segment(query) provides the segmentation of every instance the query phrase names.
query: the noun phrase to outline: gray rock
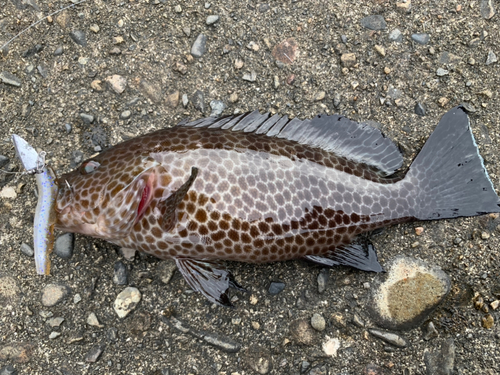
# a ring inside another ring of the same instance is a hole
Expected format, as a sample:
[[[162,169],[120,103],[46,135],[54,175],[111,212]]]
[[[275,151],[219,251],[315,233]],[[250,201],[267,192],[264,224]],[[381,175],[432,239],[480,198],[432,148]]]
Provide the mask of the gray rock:
[[[188,96],[187,94],[183,94],[182,97],[182,104],[184,108],[186,108],[189,102]]]
[[[124,111],[120,114],[120,118],[124,120],[129,119],[131,116],[131,112],[130,110],[126,110]]]
[[[390,344],[400,348],[403,348],[407,346],[407,343],[405,339],[398,335],[394,333],[382,331],[374,329],[369,329],[369,333],[378,338]]]
[[[126,285],[128,281],[128,271],[124,263],[120,261],[116,261],[118,262],[115,262],[114,267],[113,282],[117,285]]]
[[[47,68],[43,65],[39,65],[38,64],[37,69],[40,75],[44,78],[46,78],[48,76],[48,72]]]
[[[62,55],[64,51],[63,46],[58,46],[54,52],[53,53],[54,56],[58,56]]]
[[[205,106],[204,95],[202,91],[198,90],[192,95],[191,101],[193,104],[194,108],[198,110],[203,113],[205,112]]]
[[[81,46],[86,47],[87,45],[86,35],[83,31],[79,30],[75,30],[69,33],[72,40],[77,44]]]
[[[453,54],[446,51],[443,51],[439,56],[438,60],[440,64],[455,64],[461,61],[461,57]]]
[[[7,157],[3,155],[0,155],[0,168],[2,168],[6,166],[10,161],[11,160]]]
[[[437,75],[441,77],[449,74],[449,71],[445,69],[441,68],[438,68],[436,72]]]
[[[229,353],[234,353],[238,352],[241,348],[241,344],[235,341],[228,337],[214,333],[210,333],[203,336],[203,340],[209,344],[219,349]]]
[[[52,328],[57,327],[58,327],[63,323],[65,319],[61,317],[56,317],[54,318],[48,319],[46,323],[50,325]]]
[[[60,336],[61,334],[61,333],[56,331],[52,331],[49,336],[49,339],[53,340],[54,339]]]
[[[418,102],[417,102],[414,109],[415,113],[420,116],[425,116],[426,114],[426,110],[423,104]]]
[[[65,259],[69,259],[73,256],[74,246],[75,237],[73,233],[64,233],[57,237],[54,246],[54,250],[55,254],[61,258]]]
[[[496,13],[493,0],[481,0],[480,7],[480,12],[483,18],[487,19],[491,19],[495,14]]]
[[[449,339],[442,342],[440,350],[430,351],[427,347],[424,351],[424,361],[427,371],[427,375],[452,375],[453,373],[455,354],[455,347],[453,339]]]
[[[366,17],[361,20],[361,25],[366,28],[372,30],[385,30],[387,26],[387,25],[383,16],[377,15],[372,15],[367,17]]]
[[[37,54],[43,50],[43,46],[41,44],[37,44],[24,52],[23,52],[22,56],[25,58],[28,58]]]
[[[8,85],[19,87],[21,86],[21,82],[19,78],[9,72],[5,71],[4,71],[0,73],[0,80],[4,83]]]
[[[50,307],[54,306],[62,301],[66,297],[69,292],[68,288],[65,286],[57,284],[48,284],[42,291],[42,296],[41,301],[43,306]]]
[[[438,333],[433,323],[434,322],[429,322],[426,326],[424,332],[424,340],[427,341],[428,341],[438,336]]]
[[[318,288],[318,293],[323,293],[326,289],[326,285],[328,281],[330,274],[329,269],[325,268],[323,268],[319,273],[317,278]]]
[[[191,55],[194,57],[199,58],[203,56],[206,51],[206,45],[207,37],[203,34],[199,34],[192,46],[191,51]]]
[[[421,325],[448,294],[451,286],[449,278],[442,270],[435,266],[431,266],[417,259],[402,256],[398,256],[386,264],[387,275],[376,277],[368,305],[368,311],[376,323],[385,328],[400,330],[401,329],[410,329]]]
[[[158,265],[156,269],[156,272],[161,282],[165,285],[169,283],[177,267],[174,260],[162,260]]]
[[[206,24],[208,25],[212,25],[219,21],[219,16],[217,15],[211,15],[206,18]]]
[[[24,243],[22,243],[20,247],[21,252],[27,256],[29,257],[33,257],[34,255],[34,251],[28,244]]]
[[[118,295],[114,303],[114,309],[117,314],[120,318],[124,318],[132,311],[133,311],[140,301],[141,299],[141,295],[140,291],[136,288],[132,287],[127,287]]]
[[[212,110],[212,111],[210,115],[212,117],[219,117],[223,112],[226,108],[226,105],[221,101],[217,100],[213,100],[210,102],[210,106]]]
[[[256,80],[257,75],[255,71],[252,70],[250,73],[245,73],[242,78],[243,80],[251,82],[255,82]]]
[[[99,346],[95,346],[92,348],[90,350],[86,355],[85,357],[85,361],[90,363],[94,363],[98,360],[105,348],[105,345],[97,345]]]
[[[71,133],[72,129],[72,125],[68,123],[65,124],[65,129],[67,133],[67,134]]]
[[[321,332],[321,331],[325,330],[326,326],[326,322],[324,318],[321,314],[316,313],[312,316],[311,321],[311,326],[316,330]]]
[[[84,113],[80,113],[79,116],[84,123],[85,124],[91,124],[94,120],[94,116],[89,114]]]
[[[496,55],[491,49],[488,53],[485,65],[490,65],[498,61]]]
[[[269,294],[274,295],[276,295],[282,292],[284,289],[286,285],[285,283],[281,282],[271,282],[271,283],[268,290]]]
[[[414,33],[416,34],[412,34],[411,38],[417,43],[422,45],[426,45],[430,40],[430,35],[426,33]]]
[[[16,369],[11,365],[9,365],[2,367],[0,370],[0,375],[17,375],[18,373]]]
[[[402,42],[403,38],[403,36],[402,32],[398,29],[395,29],[391,31],[388,37],[390,41],[397,42]]]

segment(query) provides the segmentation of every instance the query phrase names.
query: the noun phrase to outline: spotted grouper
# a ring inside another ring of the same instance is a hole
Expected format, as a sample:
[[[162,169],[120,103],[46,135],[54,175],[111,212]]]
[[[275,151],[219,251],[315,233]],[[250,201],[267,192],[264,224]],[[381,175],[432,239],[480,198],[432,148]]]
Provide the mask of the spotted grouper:
[[[405,173],[396,171],[402,166],[403,158],[396,145],[377,129],[337,115],[322,115],[308,121],[255,112],[221,118],[207,118],[180,124],[123,142],[84,162],[79,168],[57,179],[58,190],[54,206],[57,229],[101,238],[123,247],[138,250],[163,259],[174,259],[186,282],[213,302],[230,306],[228,288],[241,288],[222,264],[224,260],[260,263],[303,258],[326,266],[345,265],[368,271],[382,271],[373,246],[358,235],[388,225],[416,220],[429,220],[473,216],[500,211],[500,201],[488,176],[470,128],[469,118],[462,107],[456,107],[445,114],[419,154]]]

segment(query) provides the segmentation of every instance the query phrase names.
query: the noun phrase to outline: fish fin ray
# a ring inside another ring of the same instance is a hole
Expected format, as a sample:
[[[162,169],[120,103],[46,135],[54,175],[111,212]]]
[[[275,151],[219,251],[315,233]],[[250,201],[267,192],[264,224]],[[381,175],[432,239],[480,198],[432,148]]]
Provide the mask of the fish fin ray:
[[[247,114],[222,117],[218,119],[212,118],[203,119],[190,122],[182,122],[177,126],[216,128],[235,131],[242,131],[247,133],[264,134],[270,137],[283,138],[313,147],[317,147],[336,154],[352,161],[369,165],[377,169],[384,175],[390,175],[400,168],[403,162],[401,153],[397,146],[378,129],[366,124],[356,122],[339,115],[319,115],[312,119],[301,120],[296,118],[290,120],[287,116],[271,115],[269,113],[261,114],[258,110]]]
[[[175,260],[179,270],[190,287],[205,296],[208,300],[221,306],[232,307],[228,292],[230,287],[240,290],[245,291],[234,279],[233,275],[222,266],[218,261],[198,260],[186,258],[176,258]]]
[[[373,245],[368,241],[358,241],[350,244],[341,246],[329,251],[328,253],[320,256],[316,255],[309,255],[305,256],[305,259],[321,265],[332,267],[332,266],[341,265],[348,266],[365,271],[381,272],[383,269],[378,261],[376,252]]]

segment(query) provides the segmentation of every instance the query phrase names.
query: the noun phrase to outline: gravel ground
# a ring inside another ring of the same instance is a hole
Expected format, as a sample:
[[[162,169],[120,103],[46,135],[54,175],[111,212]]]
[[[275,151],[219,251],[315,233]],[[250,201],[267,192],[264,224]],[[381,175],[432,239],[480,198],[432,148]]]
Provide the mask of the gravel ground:
[[[49,163],[59,174],[70,170],[85,158],[124,139],[177,123],[180,119],[210,116],[212,100],[225,104],[224,115],[257,109],[306,119],[319,113],[338,113],[379,127],[400,146],[408,163],[414,157],[447,109],[466,102],[479,148],[496,190],[500,187],[499,132],[500,41],[498,1],[464,0],[407,2],[383,1],[270,1],[266,3],[233,0],[205,2],[157,0],[119,1],[90,0],[39,24],[12,42],[0,60],[0,150],[2,170],[20,170],[9,136],[17,133],[46,153]],[[239,283],[248,288],[248,293],[233,292],[235,309],[213,306],[201,296],[191,292],[179,273],[172,270],[171,263],[140,255],[128,260],[119,249],[103,241],[77,235],[74,240],[66,238],[60,256],[52,254],[52,276],[37,277],[27,244],[32,244],[32,223],[36,201],[34,178],[0,174],[0,374],[264,374],[500,374],[499,273],[500,219],[496,215],[436,222],[421,222],[391,227],[372,237],[383,265],[399,254],[419,258],[445,271],[451,279],[451,292],[421,327],[397,333],[407,344],[402,348],[367,333],[373,326],[366,308],[377,275],[341,267],[328,270],[300,261],[261,265],[233,263],[229,265]],[[0,0],[0,44],[46,15],[70,3],[66,2]],[[141,300],[128,316],[120,319],[114,309],[116,297],[128,286],[140,290]]]

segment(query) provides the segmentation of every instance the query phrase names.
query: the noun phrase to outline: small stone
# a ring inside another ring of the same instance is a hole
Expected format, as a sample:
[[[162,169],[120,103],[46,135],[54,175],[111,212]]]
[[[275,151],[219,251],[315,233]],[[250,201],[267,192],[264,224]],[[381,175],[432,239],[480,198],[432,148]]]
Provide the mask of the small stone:
[[[61,317],[54,317],[56,318],[52,318],[48,320],[47,319],[47,324],[54,328],[54,327],[58,327],[63,323],[65,319]]]
[[[169,260],[162,260],[158,265],[156,269],[156,273],[163,284],[167,285],[170,281],[173,276],[174,273],[177,268],[175,261]]]
[[[38,71],[40,75],[44,78],[46,78],[48,75],[48,71],[46,67],[42,65],[38,65],[37,68]]]
[[[268,290],[269,294],[274,295],[276,295],[282,292],[284,289],[286,285],[285,283],[281,282],[271,282],[271,283]]]
[[[438,68],[436,72],[437,75],[441,77],[449,74],[449,71],[445,69],[441,68]]]
[[[103,89],[102,85],[101,87],[102,81],[100,80],[93,80],[91,83],[91,88],[97,91],[102,91]]]
[[[118,262],[115,262],[114,267],[113,282],[117,285],[126,285],[128,281],[128,271],[124,263],[120,261],[116,261]]]
[[[141,299],[141,295],[140,291],[136,288],[132,287],[127,287],[118,295],[114,303],[114,309],[117,314],[120,318],[124,318],[137,306]]]
[[[369,329],[369,333],[376,337],[381,339],[386,342],[397,347],[402,348],[406,347],[407,343],[405,339],[404,339],[400,336],[394,333],[382,331],[374,329]]]
[[[177,13],[182,13],[182,7],[178,4],[174,7],[174,11]]]
[[[321,91],[317,93],[314,98],[314,101],[320,101],[324,99],[326,95],[325,91]]]
[[[440,350],[436,350],[431,352],[428,348],[424,349],[424,362],[427,370],[427,374],[446,375],[452,375],[454,371],[455,347],[453,339],[449,339],[443,342]]]
[[[250,297],[249,301],[251,305],[256,305],[258,303],[258,299],[253,293]]]
[[[0,73],[0,80],[4,83],[8,85],[19,87],[21,86],[21,82],[19,78],[9,72],[5,71],[4,71]]]
[[[256,80],[257,75],[255,71],[252,70],[250,73],[245,73],[242,78],[244,80],[250,82],[255,82]]]
[[[69,344],[73,344],[74,343],[83,341],[84,338],[82,332],[74,332],[70,334],[66,341],[68,345]]]
[[[182,97],[182,104],[185,109],[189,103],[188,95],[187,94],[183,94]]]
[[[398,2],[396,3],[396,7],[399,11],[403,12],[408,13],[411,11],[411,0],[404,0],[406,1]]]
[[[493,328],[494,324],[494,319],[492,315],[490,314],[488,314],[482,318],[482,326],[487,329],[489,329]]]
[[[365,324],[361,318],[360,318],[358,314],[354,314],[353,317],[352,323],[359,328],[364,328]]]
[[[235,92],[231,93],[231,94],[229,98],[229,102],[232,103],[236,103],[238,100],[238,96],[236,92]]]
[[[292,322],[289,329],[292,337],[298,344],[311,345],[315,344],[316,338],[316,333],[311,326],[305,319],[299,319]]]
[[[498,300],[496,300],[490,303],[490,307],[494,310],[495,310],[499,307],[500,303],[500,301]]]
[[[54,251],[56,255],[63,259],[69,259],[73,256],[74,246],[75,237],[73,233],[64,233],[57,237],[54,246]]]
[[[496,13],[493,0],[481,0],[480,7],[480,12],[483,18],[488,20],[492,18],[495,14]]]
[[[388,37],[390,41],[397,42],[402,42],[402,38],[403,38],[402,32],[398,29],[395,29],[391,31]]]
[[[94,363],[98,360],[102,353],[105,347],[105,345],[101,345],[93,347],[85,356],[85,361],[90,363]]]
[[[83,31],[79,30],[75,30],[69,33],[69,34],[72,40],[77,44],[81,46],[86,47],[87,45],[86,35]]]
[[[121,111],[120,117],[122,120],[126,120],[130,118],[132,113],[130,110],[126,110],[122,112]]]
[[[438,333],[433,323],[431,322],[429,322],[426,327],[425,329],[424,340],[427,341],[428,341],[438,336]]]
[[[236,59],[234,63],[235,70],[236,69],[241,69],[244,65],[244,64],[243,60],[239,59]]]
[[[438,101],[439,106],[443,107],[443,108],[447,106],[449,102],[449,99],[445,97],[441,97]]]
[[[208,25],[212,25],[219,21],[219,15],[209,15],[206,19],[206,24]]]
[[[172,108],[176,108],[178,105],[180,97],[180,92],[177,90],[172,93],[166,96],[166,103],[168,107]]]
[[[89,58],[81,56],[78,59],[78,63],[83,66],[84,66],[88,63],[89,59]]]
[[[189,37],[191,34],[191,30],[189,26],[187,27],[183,27],[182,29],[185,35]]]
[[[255,321],[252,321],[251,324],[253,329],[257,330],[260,329],[260,323]]]
[[[91,312],[88,317],[87,319],[87,323],[88,325],[97,327],[101,328],[104,326],[100,324],[96,315],[94,314],[96,313]]]
[[[238,352],[241,348],[241,344],[233,340],[228,337],[224,336],[214,333],[210,333],[203,336],[203,340],[209,344],[224,351],[228,353],[234,353]]]
[[[415,234],[418,236],[422,235],[423,231],[424,233],[424,228],[422,227],[416,227],[415,230]]]
[[[323,293],[326,289],[326,285],[328,281],[330,274],[329,269],[325,268],[323,268],[319,273],[317,278],[318,288],[318,293]]]
[[[207,37],[203,34],[199,34],[197,38],[192,46],[191,50],[191,54],[193,57],[200,58],[203,56],[206,51],[206,45]]]
[[[323,331],[326,327],[326,322],[322,315],[316,313],[312,316],[311,321],[311,326],[318,331]]]
[[[98,33],[100,31],[100,27],[96,24],[92,24],[90,27],[90,30],[95,33]]]
[[[280,81],[278,76],[276,74],[273,78],[273,84],[275,89],[278,89],[280,85]]]
[[[194,108],[198,110],[203,113],[205,112],[205,106],[204,95],[202,91],[198,90],[192,95],[191,101],[193,104]]]
[[[498,61],[497,58],[496,54],[491,50],[488,53],[487,58],[485,63],[486,65],[490,65]]]
[[[255,52],[259,51],[260,47],[258,44],[253,41],[251,41],[247,46],[248,49],[253,51]]]
[[[61,333],[56,331],[52,331],[49,336],[49,339],[53,340],[54,339],[60,336],[61,334]]]
[[[478,93],[478,95],[481,95],[486,97],[490,99],[493,97],[493,92],[491,90],[487,89],[485,90],[484,90]]]
[[[180,62],[176,62],[175,70],[182,74],[183,75],[187,74],[188,70],[187,66],[183,64]]]
[[[430,35],[426,33],[414,33],[416,34],[412,34],[411,38],[417,43],[422,45],[426,45],[430,40]]]
[[[124,92],[126,88],[127,84],[127,79],[119,75],[118,75],[107,76],[106,80],[112,89],[115,93],[120,94]]]
[[[346,53],[341,55],[341,62],[343,66],[349,68],[349,67],[353,67],[356,63],[356,55],[353,53]]]
[[[210,116],[211,117],[218,117],[222,114],[226,107],[226,106],[222,101],[218,100],[213,100],[210,102],[210,106],[212,110]]]
[[[17,196],[17,194],[14,188],[9,186],[4,186],[0,192],[0,198],[15,199]]]
[[[74,295],[73,302],[74,304],[78,304],[82,299],[81,295],[78,293]]]
[[[123,43],[124,43],[124,38],[121,36],[116,36],[112,38],[112,43],[116,45]]]
[[[59,46],[55,49],[57,50],[54,50],[53,54],[54,56],[58,56],[62,55],[64,51],[63,46]]]
[[[328,336],[326,336],[326,341],[322,343],[322,348],[324,352],[327,356],[336,357],[337,355],[338,350],[340,347],[340,340],[336,338],[331,338]]]
[[[48,284],[42,291],[42,296],[41,301],[43,306],[50,307],[54,306],[59,303],[67,296],[68,292],[68,288],[62,285],[56,284]]]
[[[22,243],[20,247],[21,252],[27,256],[29,257],[33,257],[34,255],[34,251],[30,246],[25,243]]]
[[[381,56],[384,57],[386,56],[386,52],[384,47],[379,45],[375,45],[374,48],[377,53]]]
[[[143,94],[145,96],[152,101],[152,102],[157,103],[161,102],[162,98],[162,92],[161,87],[157,84],[151,83],[148,81],[144,79],[143,78],[140,82],[139,86],[140,90]]]
[[[295,60],[297,56],[298,45],[294,38],[288,38],[273,47],[272,54],[275,60],[284,64],[292,64]]]
[[[121,28],[124,26],[124,22],[121,18],[119,21],[118,19],[117,26]]]
[[[387,25],[383,16],[377,15],[372,15],[367,17],[366,17],[361,20],[361,25],[366,28],[372,30],[385,30],[387,26]]]

